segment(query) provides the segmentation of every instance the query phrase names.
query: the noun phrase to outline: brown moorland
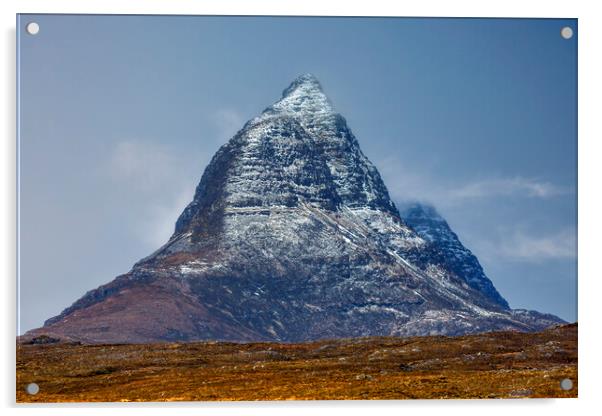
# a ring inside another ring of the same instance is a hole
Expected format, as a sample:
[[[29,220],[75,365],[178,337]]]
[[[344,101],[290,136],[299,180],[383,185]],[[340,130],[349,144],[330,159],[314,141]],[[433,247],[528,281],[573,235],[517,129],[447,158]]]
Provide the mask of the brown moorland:
[[[202,342],[113,345],[82,345],[45,337],[17,343],[17,402],[153,401],[278,400],[498,398],[557,397],[577,397],[577,323],[552,328],[538,333],[499,332],[455,337],[433,336],[404,338],[381,337],[329,340],[294,344],[282,343],[248,343]],[[33,381],[39,385],[40,391],[35,395],[26,394],[26,386]],[[566,378],[573,380],[573,388],[567,391],[560,389],[560,381]]]

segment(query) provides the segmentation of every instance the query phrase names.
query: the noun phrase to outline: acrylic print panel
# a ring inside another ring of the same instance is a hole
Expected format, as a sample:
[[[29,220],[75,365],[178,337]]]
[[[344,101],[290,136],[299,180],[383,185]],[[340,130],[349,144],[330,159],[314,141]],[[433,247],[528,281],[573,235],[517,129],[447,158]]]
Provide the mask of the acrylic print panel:
[[[18,17],[19,280],[16,395],[19,402],[268,400],[577,397],[576,108],[577,21],[573,19],[487,19],[51,15],[22,15]]]

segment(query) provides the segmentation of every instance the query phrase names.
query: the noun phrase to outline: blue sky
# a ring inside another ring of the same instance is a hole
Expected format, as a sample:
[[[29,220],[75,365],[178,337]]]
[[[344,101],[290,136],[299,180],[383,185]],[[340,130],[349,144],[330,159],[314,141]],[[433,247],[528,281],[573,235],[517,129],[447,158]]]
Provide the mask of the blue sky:
[[[464,242],[476,254],[497,288],[513,307],[554,313],[569,321],[576,320],[576,120],[577,21],[570,19],[266,18],[23,15],[20,20],[21,202],[21,332],[39,326],[88,291],[129,270],[135,261],[151,253],[169,238],[178,214],[192,198],[195,187],[213,153],[249,119],[279,98],[281,92],[299,73],[315,73],[337,110],[346,117],[364,152],[379,169],[395,202],[416,199],[433,203]],[[40,32],[33,37],[22,29],[30,20],[40,23]],[[559,35],[563,26],[572,26],[575,36],[567,41]]]

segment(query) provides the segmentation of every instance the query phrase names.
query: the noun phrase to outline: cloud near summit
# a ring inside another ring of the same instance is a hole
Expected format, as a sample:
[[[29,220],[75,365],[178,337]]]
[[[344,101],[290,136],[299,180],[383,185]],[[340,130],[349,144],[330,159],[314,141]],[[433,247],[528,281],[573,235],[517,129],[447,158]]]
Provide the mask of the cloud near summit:
[[[510,178],[500,178],[490,179],[469,183],[455,189],[450,190],[449,195],[453,199],[484,198],[498,196],[522,196],[536,198],[545,198],[567,194],[569,190],[549,182],[517,176]]]
[[[432,203],[439,207],[457,206],[472,201],[513,197],[543,199],[569,195],[575,193],[570,188],[558,185],[546,180],[518,175],[510,177],[497,177],[481,178],[466,182],[445,183],[444,178],[438,178],[427,172],[419,172],[420,170],[409,167],[402,161],[392,158],[385,158],[376,163],[391,194],[397,200],[417,200]]]

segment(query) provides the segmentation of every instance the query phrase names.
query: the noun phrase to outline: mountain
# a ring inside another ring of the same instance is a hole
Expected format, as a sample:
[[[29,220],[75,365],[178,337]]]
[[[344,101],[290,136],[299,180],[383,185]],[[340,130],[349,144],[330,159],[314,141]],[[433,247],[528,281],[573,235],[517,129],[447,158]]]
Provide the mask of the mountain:
[[[458,276],[463,277],[468,285],[482,293],[506,309],[510,308],[507,301],[501,296],[485,274],[482,267],[472,252],[462,245],[458,237],[451,229],[446,221],[440,215],[432,205],[413,202],[405,205],[401,210],[401,218],[408,225],[422,238],[429,243],[432,249],[425,257],[426,262],[437,262],[441,267],[452,272]]]
[[[442,218],[423,208],[407,211],[403,220],[375,166],[363,154],[344,117],[335,112],[316,77],[303,74],[283,91],[282,98],[251,120],[213,156],[198,185],[193,199],[177,220],[174,233],[166,244],[134,265],[129,272],[88,293],[56,317],[26,335],[46,334],[88,342],[145,342],[179,340],[300,341],[327,338],[390,335],[460,334],[503,329],[533,331],[561,322],[560,318],[531,311],[512,311],[483,272],[475,257],[464,248]]]

